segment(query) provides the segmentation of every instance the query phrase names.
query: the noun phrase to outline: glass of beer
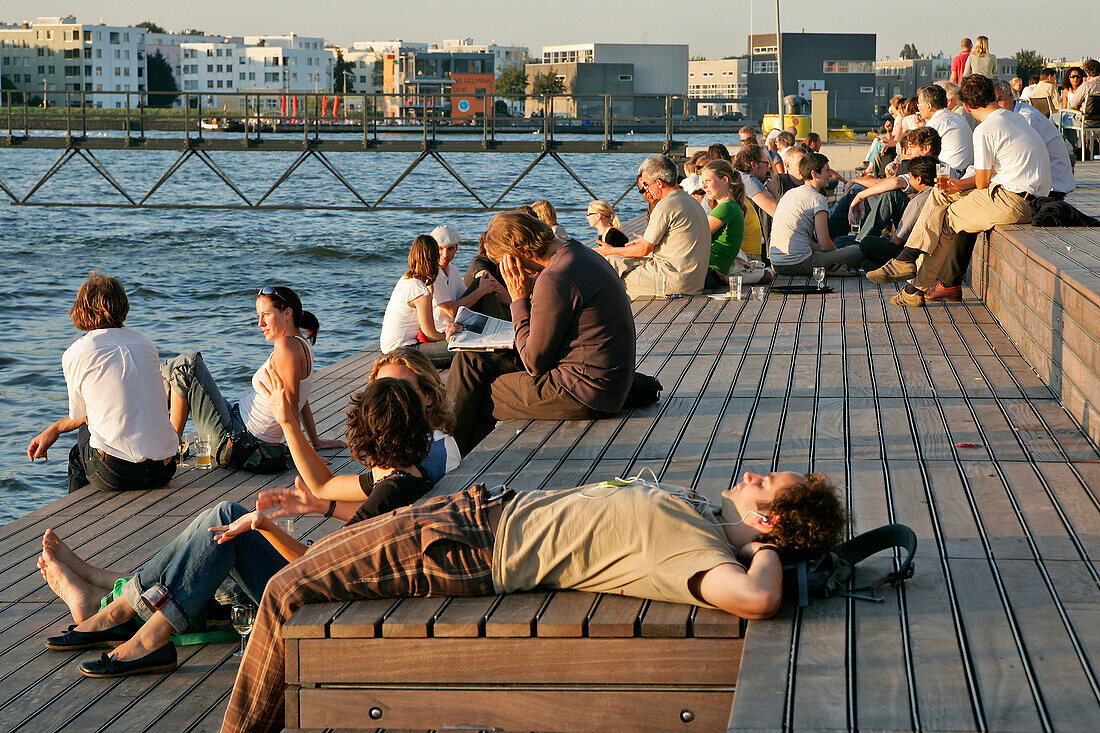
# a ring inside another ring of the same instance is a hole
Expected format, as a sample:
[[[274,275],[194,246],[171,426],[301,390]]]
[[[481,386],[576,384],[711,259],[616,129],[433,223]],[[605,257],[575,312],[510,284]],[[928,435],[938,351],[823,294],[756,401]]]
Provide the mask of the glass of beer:
[[[200,436],[194,441],[196,461],[196,467],[200,470],[209,470],[212,466],[212,456],[211,452],[212,446],[212,440],[210,436]]]
[[[730,295],[731,299],[741,300],[743,297],[743,276],[738,275],[729,277]]]
[[[950,177],[950,168],[945,164],[941,163],[937,163],[936,170],[936,184],[938,188],[943,189],[947,181]]]

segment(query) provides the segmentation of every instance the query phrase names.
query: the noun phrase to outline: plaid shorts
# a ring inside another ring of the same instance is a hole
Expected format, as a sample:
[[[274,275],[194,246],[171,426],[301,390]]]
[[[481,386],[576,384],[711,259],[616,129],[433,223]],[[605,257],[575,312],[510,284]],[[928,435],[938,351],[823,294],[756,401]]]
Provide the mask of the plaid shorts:
[[[223,724],[223,731],[281,729],[285,688],[285,648],[280,627],[305,603],[407,596],[450,595],[454,596],[491,595],[494,591],[491,568],[494,537],[488,525],[486,508],[505,500],[510,494],[489,499],[484,487],[476,486],[449,496],[436,498],[343,528],[313,545],[306,554],[276,574],[266,587],[238,674]]]

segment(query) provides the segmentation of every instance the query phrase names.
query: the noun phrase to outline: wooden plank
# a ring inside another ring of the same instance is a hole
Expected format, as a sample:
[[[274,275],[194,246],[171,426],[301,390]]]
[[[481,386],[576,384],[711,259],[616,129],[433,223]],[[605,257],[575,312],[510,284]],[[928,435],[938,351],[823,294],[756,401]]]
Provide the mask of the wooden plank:
[[[739,680],[727,727],[729,731],[775,731],[787,729],[784,723],[793,618],[793,610],[790,603],[785,603],[779,613],[771,619],[750,621],[747,627],[742,662],[746,675]]]
[[[511,593],[503,597],[485,624],[485,635],[490,638],[513,637],[529,637],[534,635],[537,615],[547,600],[549,594],[544,592]]]
[[[437,637],[476,637],[483,634],[485,621],[497,599],[495,596],[480,596],[476,597],[453,597],[448,604],[440,613],[433,627],[433,635]]]
[[[528,638],[467,639],[449,638],[417,639],[299,639],[302,684],[401,684],[406,685],[467,684],[474,679],[485,685],[509,684],[632,685],[735,685],[743,642],[739,639],[656,639],[566,638],[542,639]],[[364,659],[386,659],[386,664],[362,665]],[[425,659],[447,659],[448,664],[424,664]]]
[[[639,618],[645,601],[631,597],[604,594],[600,596],[598,605],[589,618],[588,629],[588,637],[633,637],[639,627]]]
[[[694,607],[682,604],[655,601],[651,600],[646,609],[640,623],[640,636],[651,638],[680,638],[688,636],[689,621]]]
[[[690,635],[696,638],[739,638],[743,636],[745,621],[733,615],[717,609],[702,607],[697,607],[691,619],[690,626]]]
[[[382,636],[389,638],[427,638],[430,634],[434,619],[447,599],[421,598],[402,598],[400,603],[388,613],[382,624]]]
[[[536,636],[545,638],[550,637],[582,637],[586,635],[587,619],[597,603],[597,594],[572,591],[558,591],[552,597],[537,622]]]
[[[427,729],[532,730],[584,731],[592,730],[668,731],[685,727],[684,716],[690,721],[690,729],[715,730],[724,726],[732,698],[731,690],[706,691],[692,690],[630,691],[554,690],[539,689],[499,690],[476,689],[411,691],[387,688],[345,689],[300,689],[302,725],[317,729],[362,726],[366,711],[377,709],[381,714],[377,721],[389,732],[394,726]]]
[[[350,603],[329,623],[329,634],[331,638],[356,638],[381,636],[383,619],[390,610],[396,603],[395,599],[388,599],[357,600]]]
[[[284,639],[299,638],[326,638],[329,624],[344,608],[346,604],[341,602],[308,604],[298,609],[295,613],[282,627],[282,635]]]

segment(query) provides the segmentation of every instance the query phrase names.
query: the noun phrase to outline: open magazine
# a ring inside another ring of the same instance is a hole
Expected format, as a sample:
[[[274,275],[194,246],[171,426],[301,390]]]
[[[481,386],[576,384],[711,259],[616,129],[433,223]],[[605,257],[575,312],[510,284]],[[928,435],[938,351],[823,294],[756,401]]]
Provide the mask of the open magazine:
[[[511,322],[477,313],[465,307],[460,307],[454,320],[464,329],[452,336],[448,343],[449,350],[500,350],[514,348],[515,338],[514,326]]]

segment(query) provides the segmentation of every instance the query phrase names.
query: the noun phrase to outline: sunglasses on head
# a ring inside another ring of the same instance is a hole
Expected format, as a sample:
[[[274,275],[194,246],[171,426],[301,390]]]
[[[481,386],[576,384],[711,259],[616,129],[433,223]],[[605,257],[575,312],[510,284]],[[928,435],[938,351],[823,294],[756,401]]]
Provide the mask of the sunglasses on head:
[[[287,299],[279,293],[275,286],[264,286],[258,290],[258,296],[265,296],[270,297],[279,301],[289,308],[294,308]]]

